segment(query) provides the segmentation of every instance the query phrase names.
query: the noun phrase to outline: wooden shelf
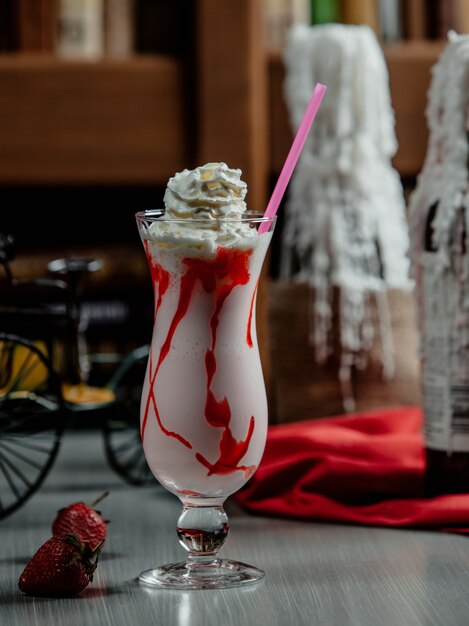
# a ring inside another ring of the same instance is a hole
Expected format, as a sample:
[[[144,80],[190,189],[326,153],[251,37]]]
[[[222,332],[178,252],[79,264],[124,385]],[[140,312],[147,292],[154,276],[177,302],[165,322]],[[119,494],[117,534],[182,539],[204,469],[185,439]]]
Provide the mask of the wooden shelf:
[[[65,61],[49,56],[2,55],[0,59],[0,117],[2,129],[0,136],[0,184],[159,184],[187,164],[188,138],[186,114],[184,108],[184,80],[182,63],[175,58],[163,56],[138,56],[125,60],[101,60],[97,62]]]
[[[76,184],[124,184],[143,185],[164,184],[173,173],[192,163],[197,147],[208,145],[206,137],[214,108],[206,106],[200,93],[191,103],[181,60],[166,56],[136,56],[127,60],[67,61],[47,56],[1,55],[0,62],[0,184]],[[427,130],[424,114],[431,69],[443,47],[444,42],[405,42],[384,47],[390,75],[391,94],[396,116],[396,129],[399,147],[394,164],[403,177],[413,177],[420,171],[426,150]],[[269,100],[267,116],[270,132],[266,171],[279,173],[293,138],[283,95],[284,69],[281,54],[277,51],[268,55]],[[202,103],[207,116],[201,118],[198,136],[190,130],[189,115]],[[227,154],[234,141],[222,141],[218,150]],[[215,151],[212,145],[209,151],[212,158]],[[248,173],[253,168],[243,164]]]
[[[429,88],[431,76],[431,69],[445,45],[442,41],[417,41],[388,45],[385,49],[385,55],[388,66],[391,96],[396,118],[396,132],[399,148],[393,162],[402,177],[412,177],[417,175],[422,168],[426,152],[428,136],[428,131],[425,113],[427,102],[427,93]]]
[[[384,51],[389,71],[391,96],[396,118],[396,131],[399,148],[393,162],[402,177],[413,177],[420,171],[425,155],[428,135],[425,114],[431,67],[436,61],[444,46],[444,42],[443,41],[404,42],[385,46]],[[281,52],[275,51],[269,55],[269,103],[271,172],[279,172],[285,159],[292,141],[292,133],[283,94],[283,86],[285,75]]]

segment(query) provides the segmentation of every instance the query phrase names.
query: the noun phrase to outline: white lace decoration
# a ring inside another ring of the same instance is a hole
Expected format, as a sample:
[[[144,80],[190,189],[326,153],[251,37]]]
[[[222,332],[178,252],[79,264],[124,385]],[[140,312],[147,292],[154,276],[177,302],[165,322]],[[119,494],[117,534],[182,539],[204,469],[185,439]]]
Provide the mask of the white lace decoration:
[[[322,363],[331,355],[332,298],[334,285],[340,288],[339,306],[341,358],[339,377],[342,385],[344,409],[355,409],[351,380],[352,367],[364,368],[376,332],[370,318],[372,300],[376,299],[382,348],[383,377],[393,377],[394,365],[390,318],[385,291],[386,287],[409,289],[408,233],[401,181],[390,160],[397,148],[385,60],[373,31],[367,26],[329,24],[312,27],[297,25],[290,30],[285,53],[286,77],[285,94],[293,128],[298,127],[316,82],[325,83],[328,89],[293,175],[285,210],[285,226],[282,245],[281,277],[307,282],[315,292],[312,315],[312,338],[317,360]]]

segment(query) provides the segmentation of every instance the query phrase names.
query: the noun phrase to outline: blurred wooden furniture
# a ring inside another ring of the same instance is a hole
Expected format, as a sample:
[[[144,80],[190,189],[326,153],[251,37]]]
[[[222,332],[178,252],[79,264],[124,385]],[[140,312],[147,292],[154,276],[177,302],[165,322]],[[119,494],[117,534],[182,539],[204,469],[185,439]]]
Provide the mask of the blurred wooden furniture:
[[[0,135],[0,182],[14,184],[137,184],[166,178],[187,163],[187,145],[182,94],[184,82],[182,64],[176,59],[160,56],[137,57],[131,60],[90,62],[74,61],[61,61],[52,56],[4,56],[0,57],[0,117],[2,124]]]
[[[391,96],[396,118],[396,131],[399,148],[394,160],[394,164],[402,177],[413,177],[420,172],[426,153],[428,133],[425,111],[427,104],[427,92],[430,84],[431,74],[431,68],[436,61],[444,46],[444,41],[413,41],[385,46],[385,54],[389,71]]]
[[[284,70],[280,52],[266,52],[262,32],[262,0],[243,0],[221,3],[216,0],[197,0],[195,12],[193,58],[187,59],[164,55],[138,55],[126,60],[102,60],[95,62],[64,61],[52,56],[0,55],[0,184],[64,184],[151,185],[164,184],[169,176],[177,170],[211,160],[223,160],[242,169],[249,186],[249,205],[261,211],[265,201],[268,174],[279,172],[291,143],[292,135],[283,98]],[[443,46],[442,42],[414,41],[385,46],[385,53],[389,68],[392,98],[396,114],[399,149],[394,162],[403,177],[414,177],[423,163],[427,134],[424,113],[431,68]]]
[[[240,0],[221,4],[216,0],[197,0],[195,11],[192,58],[160,55],[136,56],[125,60],[67,61],[53,56],[0,55],[0,185],[31,184],[48,184],[163,185],[173,172],[210,160],[223,160],[242,169],[249,186],[250,207],[261,210],[264,203],[266,182],[265,51],[262,38],[259,34],[262,21],[261,0]]]
[[[238,0],[234,2],[221,2],[217,0],[198,0],[198,17],[197,32],[199,41],[197,63],[198,71],[198,103],[199,107],[197,149],[197,163],[212,161],[225,161],[233,167],[241,168],[249,190],[247,200],[250,209],[261,211],[265,208],[267,173],[267,124],[266,115],[267,99],[266,52],[263,35],[263,0]]]
[[[177,6],[185,11],[172,10],[175,18],[192,19],[190,41],[179,54],[139,54],[123,60],[72,61],[45,54],[0,54],[0,190],[15,186],[40,186],[44,189],[96,186],[161,188],[175,172],[209,161],[226,161],[230,166],[241,168],[249,189],[248,204],[250,209],[262,211],[265,205],[267,181],[266,54],[262,33],[263,17],[263,0],[242,0],[221,3],[217,0],[181,0]],[[107,272],[89,281],[87,293],[93,298],[117,298],[121,301],[134,301],[138,290],[151,297],[151,285],[143,253],[129,216],[133,209],[129,206],[126,240],[127,255],[112,240],[107,248],[91,240],[89,231],[82,234],[79,245],[71,246],[68,228],[59,234],[53,255],[74,254],[94,254],[97,246]],[[51,247],[42,243],[40,229],[49,228],[46,218],[35,233],[40,249],[14,261],[18,276],[43,275]],[[101,226],[108,219],[98,200],[92,198],[90,204],[79,209],[79,221]],[[25,228],[34,228],[33,223],[22,215],[12,219],[0,221],[0,231],[13,221],[12,233],[18,234]],[[265,323],[259,321],[260,344],[266,341]],[[127,273],[122,276],[118,258],[124,258]],[[123,222],[123,212],[114,211],[113,220]],[[177,39],[178,19],[171,26]],[[263,283],[259,292],[262,301],[265,287]],[[36,197],[31,194],[31,205],[36,205]],[[162,201],[156,194],[154,204]],[[73,190],[67,206],[73,202]],[[265,370],[269,366],[263,355]]]

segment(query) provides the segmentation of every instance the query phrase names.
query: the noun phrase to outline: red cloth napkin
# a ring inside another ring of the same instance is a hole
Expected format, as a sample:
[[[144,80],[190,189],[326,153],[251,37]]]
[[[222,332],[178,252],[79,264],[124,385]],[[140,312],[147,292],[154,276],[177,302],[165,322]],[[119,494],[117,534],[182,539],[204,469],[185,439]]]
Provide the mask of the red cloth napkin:
[[[316,520],[399,527],[433,528],[462,533],[469,532],[469,494],[446,495],[430,498],[423,497],[424,453],[421,433],[422,423],[421,409],[414,407],[405,407],[324,419],[299,422],[270,427],[264,456],[258,469],[246,487],[234,496],[243,507],[254,513]]]

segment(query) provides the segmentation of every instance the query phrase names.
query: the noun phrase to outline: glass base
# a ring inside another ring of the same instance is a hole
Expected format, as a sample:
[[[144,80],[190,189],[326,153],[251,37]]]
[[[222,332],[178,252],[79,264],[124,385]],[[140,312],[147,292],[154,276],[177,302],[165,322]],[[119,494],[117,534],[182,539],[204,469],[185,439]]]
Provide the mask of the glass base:
[[[141,584],[157,588],[182,589],[186,590],[236,587],[256,583],[262,580],[265,575],[263,571],[254,567],[237,561],[222,559],[217,559],[209,562],[195,563],[188,561],[168,565],[146,571],[141,574],[138,579]]]

